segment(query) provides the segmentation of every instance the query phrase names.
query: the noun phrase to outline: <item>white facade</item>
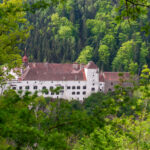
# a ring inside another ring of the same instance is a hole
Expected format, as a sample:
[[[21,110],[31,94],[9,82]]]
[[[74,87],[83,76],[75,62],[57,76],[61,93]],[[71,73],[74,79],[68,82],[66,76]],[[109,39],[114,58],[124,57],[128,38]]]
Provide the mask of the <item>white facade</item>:
[[[100,72],[99,74],[99,68],[94,64],[95,63],[91,61],[86,65],[80,64],[74,63],[76,64],[60,64],[38,63],[31,63],[25,62],[26,64],[25,69],[20,69],[22,75],[20,76],[19,76],[11,71],[10,73],[15,76],[15,80],[10,81],[5,85],[2,87],[0,87],[0,93],[3,93],[3,91],[9,88],[16,90],[18,92],[21,90],[23,94],[27,91],[29,91],[33,94],[37,91],[39,96],[42,95],[45,97],[50,97],[56,99],[56,98],[60,98],[64,99],[71,100],[73,99],[82,101],[93,93],[102,92],[114,91],[114,86],[112,86],[117,84],[118,82],[120,77],[118,72]],[[130,76],[129,73],[124,73],[124,79],[129,79]],[[57,94],[55,89],[58,87],[62,87],[61,88]],[[23,58],[27,61],[27,57]],[[43,90],[46,89],[48,90]]]
[[[102,84],[104,84],[98,81],[97,80],[97,74],[96,77],[93,77],[93,74],[89,81],[88,80],[86,81],[11,81],[8,85],[7,87],[11,86],[10,87],[13,89],[17,91],[22,90],[23,92],[28,91],[30,91],[33,95],[34,93],[34,92],[38,91],[38,94],[39,96],[42,95],[45,97],[60,98],[71,100],[73,99],[78,100],[83,100],[89,96],[93,93],[95,93],[99,91],[101,91],[100,88],[103,89]],[[59,93],[59,94],[51,92],[50,88],[51,89],[55,89],[57,87],[62,87],[62,88]],[[49,93],[47,94],[42,94],[42,89],[44,89],[44,88],[48,89]]]
[[[69,81],[47,81],[29,80],[25,80],[19,81],[18,80],[9,82],[7,85],[7,88],[10,87],[15,90],[17,91],[22,90],[24,94],[25,91],[30,91],[33,95],[37,90],[39,96],[42,95],[45,97],[60,98],[71,100],[73,99],[82,101],[93,93],[95,93],[99,91],[104,91],[104,82],[100,82],[99,79],[99,68],[93,68],[83,67],[86,78],[86,80],[80,80],[82,81],[77,80]],[[49,89],[54,89],[57,87],[62,87],[62,88],[59,93],[54,93]],[[43,89],[47,89],[49,91],[47,94],[43,94],[42,91]]]

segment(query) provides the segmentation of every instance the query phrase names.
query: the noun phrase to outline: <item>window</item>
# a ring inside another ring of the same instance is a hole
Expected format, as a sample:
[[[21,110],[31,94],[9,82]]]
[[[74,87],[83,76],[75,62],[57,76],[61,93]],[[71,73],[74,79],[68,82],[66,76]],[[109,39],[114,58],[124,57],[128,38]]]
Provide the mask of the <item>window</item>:
[[[12,87],[13,90],[16,90],[16,87]]]
[[[109,87],[108,91],[112,91]]]
[[[80,86],[77,86],[77,89],[80,89]]]
[[[59,95],[59,92],[57,92],[56,95]]]
[[[93,91],[95,91],[95,88],[90,89]]]
[[[80,92],[77,92],[77,95],[80,95]]]
[[[95,85],[93,82],[93,87]]]
[[[42,86],[42,89],[46,89],[45,85],[43,88]]]
[[[50,85],[50,89],[53,89],[52,85],[51,87]]]
[[[83,89],[86,89],[86,86],[83,86]]]
[[[84,95],[87,93],[84,91],[83,94]]]
[[[28,90],[29,88],[29,86],[27,86],[24,88]]]
[[[64,86],[60,87],[63,89],[64,89]]]
[[[51,93],[51,95],[54,95],[54,93]]]
[[[45,95],[48,95],[49,93],[50,92],[45,92]]]
[[[111,85],[113,85],[113,82],[111,82]]]
[[[75,95],[75,92],[72,92],[72,95]]]
[[[72,89],[75,89],[75,86],[72,86]]]
[[[70,89],[70,86],[67,86],[67,89]]]
[[[34,86],[33,89],[37,89],[37,86]]]
[[[19,90],[22,90],[22,86],[21,87],[20,85]]]

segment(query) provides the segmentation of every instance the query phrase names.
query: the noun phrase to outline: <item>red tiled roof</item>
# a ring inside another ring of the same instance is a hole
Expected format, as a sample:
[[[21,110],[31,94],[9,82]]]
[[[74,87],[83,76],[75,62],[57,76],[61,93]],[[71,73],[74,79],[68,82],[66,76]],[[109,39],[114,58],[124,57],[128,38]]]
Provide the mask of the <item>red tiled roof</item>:
[[[103,72],[104,80],[107,81],[120,81],[118,80],[122,77],[118,75],[121,73],[123,74],[123,78],[127,80],[127,78],[128,80],[130,76],[129,72]]]
[[[103,73],[100,73],[99,76],[99,82],[104,82],[104,78]]]
[[[23,80],[31,80],[48,81],[61,81],[65,80],[69,81],[74,80],[86,80],[84,73],[84,70],[74,70],[73,68],[73,64],[63,64],[47,63],[29,63],[29,69],[25,76],[23,73]]]
[[[96,64],[92,61],[90,61],[86,66],[86,68],[91,69],[97,69],[98,68]]]

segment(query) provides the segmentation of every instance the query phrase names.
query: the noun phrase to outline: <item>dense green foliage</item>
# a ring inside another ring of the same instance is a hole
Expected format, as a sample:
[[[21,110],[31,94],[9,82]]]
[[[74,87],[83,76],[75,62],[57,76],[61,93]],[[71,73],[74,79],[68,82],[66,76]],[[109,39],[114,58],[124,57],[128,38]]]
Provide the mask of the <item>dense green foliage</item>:
[[[29,25],[26,18],[25,17],[26,13],[23,10],[23,1],[21,0],[5,0],[4,2],[0,1],[0,87],[1,89],[6,82],[7,81],[13,78],[13,76],[12,76],[8,73],[12,68],[19,67],[22,65],[22,59],[20,55],[21,49],[17,46],[21,43],[25,42],[29,35],[30,26]],[[16,69],[16,73],[18,74],[19,73]],[[4,68],[5,66],[5,70]]]
[[[143,32],[140,31],[149,19],[149,15],[134,16],[147,13],[145,7],[141,8],[140,5],[143,4],[143,0],[137,1],[126,1],[126,5],[124,5],[124,1],[120,1],[120,5],[116,1],[98,0],[76,0],[78,1],[69,0],[64,4],[60,3],[57,7],[53,7],[49,4],[56,2],[53,0],[41,0],[36,3],[30,2],[31,6],[20,0],[4,0],[0,0],[0,66],[0,85],[2,86],[10,77],[8,72],[13,68],[21,64],[21,58],[19,52],[18,44],[23,43],[28,36],[29,27],[25,15],[25,11],[35,12],[35,10],[39,10],[34,14],[28,14],[27,18],[34,27],[26,47],[31,51],[30,60],[63,62],[76,60],[81,63],[86,63],[91,59],[95,61],[102,69],[127,71],[130,70],[132,74],[137,73],[138,66],[140,71],[144,64],[149,63],[149,37],[145,37]],[[69,101],[61,99],[57,99],[38,97],[36,91],[33,95],[27,90],[24,95],[21,91],[16,91],[9,89],[0,94],[0,150],[56,150],[68,150],[72,149],[77,150],[127,150],[150,150],[150,132],[149,128],[150,118],[150,69],[145,65],[142,71],[139,84],[132,87],[122,87],[121,84],[116,86],[116,90],[112,93],[95,93],[83,101],[83,103],[75,100]],[[115,12],[115,8],[119,5],[119,10],[124,6],[128,6],[128,11]],[[119,17],[125,17],[118,24],[115,20],[119,13]],[[39,92],[43,94],[49,92],[46,88]],[[52,91],[58,93],[61,88],[57,88]],[[134,21],[129,21],[127,17],[131,17]],[[43,12],[39,8],[46,8]],[[7,66],[5,72],[3,65]],[[132,9],[132,5],[137,6]],[[148,2],[145,6],[149,7]]]
[[[150,88],[149,84],[150,80],[150,70],[146,65],[142,72],[140,83],[141,84],[131,88],[124,88],[118,85],[115,92],[106,94],[100,93],[93,94],[81,103],[75,100],[69,101],[61,99],[56,99],[54,100],[50,98],[38,97],[36,92],[33,96],[28,90],[23,96],[21,92],[16,93],[14,90],[6,90],[3,95],[0,96],[0,149],[3,150],[13,149],[11,150],[26,149],[43,149],[64,150],[68,149],[81,150],[91,150],[95,149],[100,150],[123,150],[127,149],[131,150],[135,149],[142,150],[146,150],[150,149],[150,132],[149,128],[150,116]]]
[[[10,1],[5,1],[5,3],[0,3],[0,16],[1,14],[0,23],[0,61],[0,65],[2,65],[6,64],[11,68],[22,63],[22,60],[19,54],[19,50],[20,51],[17,45],[20,43],[22,43],[26,40],[28,36],[29,26],[27,25],[27,21],[25,18],[25,12],[21,11],[22,10],[18,11],[16,10],[19,9],[23,8],[23,4],[22,0],[14,0]]]
[[[27,42],[23,47],[27,47],[28,51],[28,55],[30,56],[30,61],[37,61],[60,62],[72,62],[77,60],[77,62],[86,63],[90,59],[94,61],[101,68],[105,70],[126,71],[130,71],[130,65],[134,64],[138,66],[140,71],[144,63],[150,63],[149,59],[149,36],[145,37],[145,33],[143,30],[149,21],[149,16],[147,13],[146,8],[142,8],[143,13],[145,9],[145,14],[139,16],[134,20],[129,20],[125,16],[122,20],[118,20],[120,15],[120,11],[122,3],[110,0],[75,0],[68,0],[66,3],[57,5],[56,7],[50,7],[44,10],[40,10],[33,14],[28,14],[27,18],[34,27],[29,38]]]

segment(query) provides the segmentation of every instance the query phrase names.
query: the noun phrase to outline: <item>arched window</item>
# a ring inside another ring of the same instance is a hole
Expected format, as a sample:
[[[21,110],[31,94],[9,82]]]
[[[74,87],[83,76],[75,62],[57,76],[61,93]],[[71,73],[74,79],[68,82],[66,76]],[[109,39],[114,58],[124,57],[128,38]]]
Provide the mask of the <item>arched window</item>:
[[[46,89],[45,85],[44,87],[43,85],[42,89]]]

